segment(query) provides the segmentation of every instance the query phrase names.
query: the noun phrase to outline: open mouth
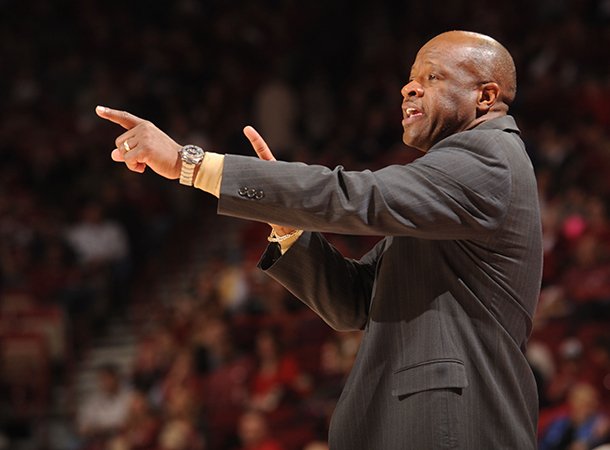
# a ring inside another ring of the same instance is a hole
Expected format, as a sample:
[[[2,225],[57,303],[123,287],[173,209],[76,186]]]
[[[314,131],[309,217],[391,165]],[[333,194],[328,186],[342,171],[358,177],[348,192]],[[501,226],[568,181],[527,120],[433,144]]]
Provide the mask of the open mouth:
[[[423,114],[422,112],[416,108],[412,107],[407,107],[409,108],[403,109],[403,124],[407,124],[410,123],[420,117],[424,115]]]
[[[407,118],[407,119],[415,116],[422,115],[421,111],[418,110],[418,109],[410,107],[405,110],[405,118]]]

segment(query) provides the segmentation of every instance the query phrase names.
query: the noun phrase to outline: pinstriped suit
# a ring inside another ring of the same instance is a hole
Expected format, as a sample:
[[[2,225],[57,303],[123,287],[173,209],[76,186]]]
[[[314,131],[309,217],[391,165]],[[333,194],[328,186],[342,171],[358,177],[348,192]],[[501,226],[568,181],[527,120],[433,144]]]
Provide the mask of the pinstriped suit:
[[[226,156],[218,211],[223,214],[288,225],[314,231],[387,236],[359,261],[344,259],[319,233],[305,232],[283,257],[273,244],[262,257],[260,266],[337,329],[364,329],[363,342],[332,419],[329,441],[332,450],[431,450],[448,448],[474,450],[534,450],[538,400],[533,377],[523,355],[537,299],[541,273],[541,230],[534,173],[513,119],[507,115],[442,140],[416,161],[404,166],[390,166],[375,172],[350,172],[297,163],[267,162],[245,157]],[[265,193],[254,198],[243,195],[244,187]]]

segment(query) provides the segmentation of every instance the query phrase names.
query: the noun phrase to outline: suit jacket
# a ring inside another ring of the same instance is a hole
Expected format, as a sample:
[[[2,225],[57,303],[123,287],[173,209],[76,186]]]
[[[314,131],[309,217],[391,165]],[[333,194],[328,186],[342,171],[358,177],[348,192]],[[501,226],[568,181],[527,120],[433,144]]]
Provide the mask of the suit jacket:
[[[513,117],[505,116],[445,138],[412,164],[390,166],[377,171],[352,172],[296,163],[268,162],[246,157],[226,156],[219,203],[219,213],[324,232],[384,235],[384,239],[360,260],[345,259],[319,233],[307,232],[281,257],[276,245],[269,246],[259,265],[321,316],[333,329],[364,329],[363,341],[331,421],[329,441],[332,450],[430,450],[446,448],[476,450],[534,450],[537,421],[537,397],[534,379],[524,355],[539,292],[542,254],[541,231],[535,176]]]

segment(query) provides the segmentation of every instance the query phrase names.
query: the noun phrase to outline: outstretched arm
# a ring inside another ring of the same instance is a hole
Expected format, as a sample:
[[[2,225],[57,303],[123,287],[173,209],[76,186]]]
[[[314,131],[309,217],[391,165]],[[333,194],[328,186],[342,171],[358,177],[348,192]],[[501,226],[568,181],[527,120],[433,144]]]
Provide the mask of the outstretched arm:
[[[351,234],[414,236],[429,239],[485,239],[495,232],[505,216],[510,199],[511,187],[510,167],[502,149],[515,145],[507,133],[473,130],[451,136],[412,164],[389,166],[377,171],[348,172],[339,166],[333,170],[320,166],[281,162],[270,163],[247,157],[218,155],[222,160],[219,213],[293,228]],[[112,154],[114,160],[125,162],[131,170],[142,172],[147,165],[166,178],[178,178],[180,170],[179,145],[151,123],[124,112],[100,108],[97,114],[123,126],[127,131],[116,140],[117,147]],[[246,133],[263,157],[273,157],[259,135],[249,128]],[[202,175],[209,173],[203,168]]]

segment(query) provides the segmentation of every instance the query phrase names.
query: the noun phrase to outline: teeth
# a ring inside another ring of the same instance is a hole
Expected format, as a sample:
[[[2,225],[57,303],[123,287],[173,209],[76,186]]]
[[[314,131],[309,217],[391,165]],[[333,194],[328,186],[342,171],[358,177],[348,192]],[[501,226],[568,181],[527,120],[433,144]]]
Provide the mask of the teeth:
[[[417,113],[417,109],[413,108],[407,108],[406,113],[408,117],[409,117],[414,114]]]

